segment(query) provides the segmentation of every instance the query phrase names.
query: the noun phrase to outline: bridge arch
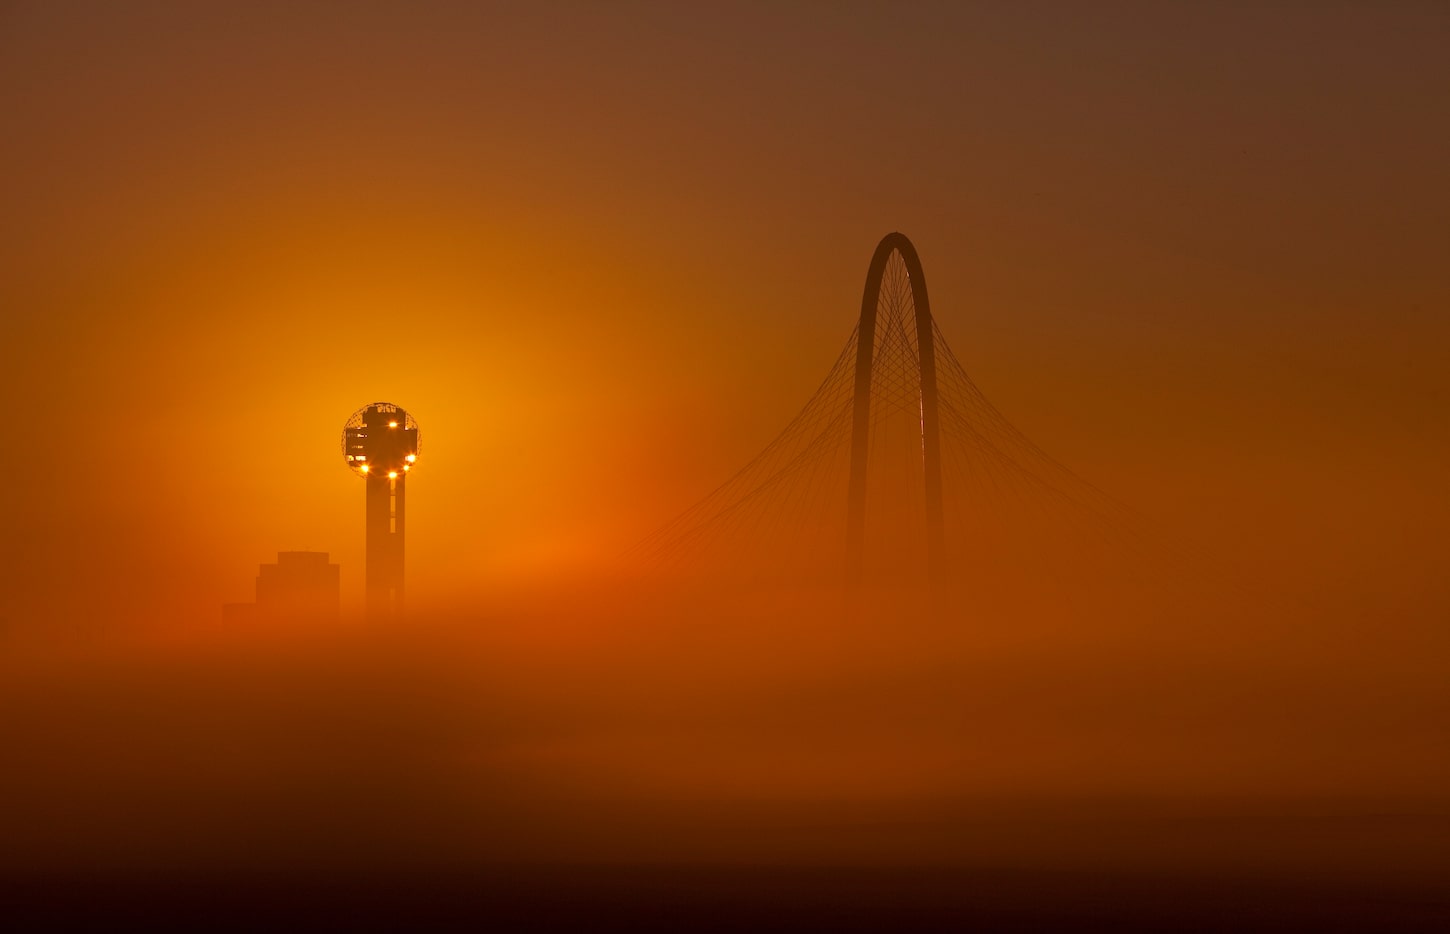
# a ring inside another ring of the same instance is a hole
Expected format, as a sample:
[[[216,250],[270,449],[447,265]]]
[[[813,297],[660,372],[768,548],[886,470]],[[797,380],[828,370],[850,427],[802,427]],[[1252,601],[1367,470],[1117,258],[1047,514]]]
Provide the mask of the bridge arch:
[[[871,389],[877,318],[883,276],[893,254],[900,255],[907,271],[914,307],[920,371],[921,425],[926,516],[926,556],[928,577],[935,582],[941,579],[944,561],[944,530],[940,433],[940,413],[932,319],[925,279],[919,257],[908,237],[895,231],[881,239],[868,267],[857,334],[850,472],[848,490],[847,537],[847,577],[852,583],[859,582],[863,573],[865,542],[866,471],[870,447]]]

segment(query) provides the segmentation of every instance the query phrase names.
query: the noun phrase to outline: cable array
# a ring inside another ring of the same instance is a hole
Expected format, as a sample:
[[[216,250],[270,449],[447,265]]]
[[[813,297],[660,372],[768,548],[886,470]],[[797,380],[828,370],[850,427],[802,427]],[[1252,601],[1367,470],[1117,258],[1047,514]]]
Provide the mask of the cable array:
[[[736,581],[839,581],[843,569],[856,362],[859,322],[817,390],[785,428],[754,458],[712,492],[641,543],[638,551],[657,567],[721,576]],[[1135,522],[1128,510],[1046,454],[998,411],[967,373],[934,320],[932,324],[939,402],[944,515],[949,560],[961,566],[1003,541],[1024,552],[1040,551],[1045,539],[1133,543]],[[871,369],[869,451],[867,474],[867,566],[878,576],[902,578],[923,565],[925,515],[923,474],[921,365],[915,309],[908,266],[895,251],[884,266],[878,297]]]

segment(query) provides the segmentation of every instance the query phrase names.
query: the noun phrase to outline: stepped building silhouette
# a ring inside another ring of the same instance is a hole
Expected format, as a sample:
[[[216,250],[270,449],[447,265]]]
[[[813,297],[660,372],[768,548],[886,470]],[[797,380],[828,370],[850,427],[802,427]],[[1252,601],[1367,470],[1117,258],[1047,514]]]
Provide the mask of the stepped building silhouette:
[[[255,583],[255,602],[223,604],[223,619],[229,624],[245,624],[263,622],[335,621],[339,617],[340,570],[338,565],[329,562],[329,553],[306,551],[279,552],[276,564],[261,564]]]

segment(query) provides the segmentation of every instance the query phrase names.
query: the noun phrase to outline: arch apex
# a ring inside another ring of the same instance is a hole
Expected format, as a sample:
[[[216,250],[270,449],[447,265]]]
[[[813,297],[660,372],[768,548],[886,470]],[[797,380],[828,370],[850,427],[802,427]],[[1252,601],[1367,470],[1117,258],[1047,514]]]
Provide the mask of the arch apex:
[[[867,273],[858,327],[850,475],[848,489],[847,553],[847,575],[849,583],[859,583],[864,567],[866,473],[870,446],[870,399],[877,310],[884,271],[893,253],[899,253],[906,266],[914,308],[919,359],[922,446],[927,528],[927,570],[930,581],[940,581],[944,562],[944,521],[943,517],[939,411],[932,318],[924,275],[918,253],[908,237],[897,230],[885,235],[875,249]]]

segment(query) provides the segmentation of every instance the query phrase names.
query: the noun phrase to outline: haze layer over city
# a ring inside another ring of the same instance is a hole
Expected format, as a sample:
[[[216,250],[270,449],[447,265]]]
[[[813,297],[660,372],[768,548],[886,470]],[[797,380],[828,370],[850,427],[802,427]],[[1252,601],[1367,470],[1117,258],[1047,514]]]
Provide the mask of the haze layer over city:
[[[10,4],[0,11],[3,203],[0,349],[12,450],[0,596],[0,789],[7,804],[0,876],[42,919],[75,876],[134,879],[151,894],[197,872],[223,888],[260,870],[309,879],[479,879],[489,898],[451,889],[474,918],[496,897],[523,917],[561,891],[614,904],[620,923],[661,902],[700,922],[697,872],[745,922],[827,923],[812,907],[857,898],[865,919],[1204,922],[1208,891],[1306,926],[1347,909],[1406,926],[1444,917],[1450,842],[1450,527],[1447,339],[1450,335],[1450,19],[1439,5],[1042,4],[392,5]],[[266,611],[287,580],[305,592],[298,612]],[[553,880],[504,895],[496,872]],[[1152,879],[1189,896],[1158,904]]]

